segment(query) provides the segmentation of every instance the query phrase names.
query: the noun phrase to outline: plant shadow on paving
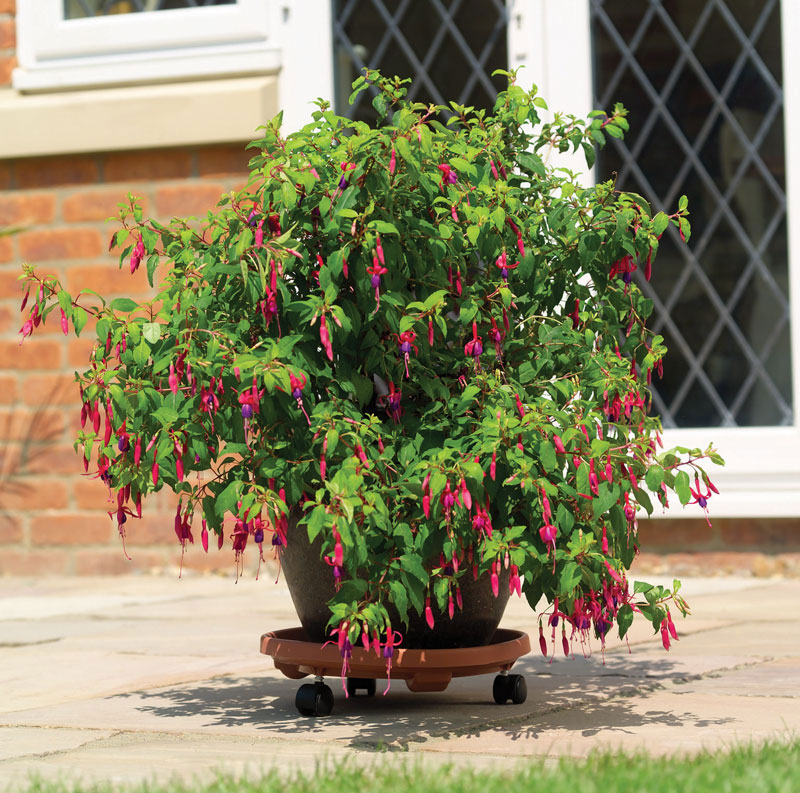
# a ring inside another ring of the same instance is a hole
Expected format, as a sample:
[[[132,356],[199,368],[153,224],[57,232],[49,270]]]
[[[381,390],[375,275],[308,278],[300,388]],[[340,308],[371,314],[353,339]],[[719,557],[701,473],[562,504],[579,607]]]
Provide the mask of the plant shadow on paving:
[[[560,660],[551,666],[543,658],[523,658],[514,666],[514,672],[524,674],[528,684],[528,699],[522,706],[497,706],[492,699],[492,675],[454,680],[444,693],[410,693],[402,680],[393,680],[389,695],[382,696],[386,683],[379,679],[377,695],[345,698],[339,678],[326,678],[336,697],[332,715],[320,719],[299,716],[293,701],[298,687],[314,678],[295,680],[270,677],[228,677],[192,684],[118,695],[114,698],[137,698],[136,710],[171,719],[192,719],[185,728],[196,729],[200,718],[203,727],[250,727],[279,734],[293,733],[311,738],[328,737],[337,743],[363,748],[402,749],[416,741],[451,735],[476,735],[490,727],[505,729],[510,739],[534,738],[546,730],[562,724],[587,736],[609,730],[624,732],[649,723],[667,726],[710,726],[734,721],[730,719],[705,720],[689,711],[677,712],[635,709],[633,697],[638,695],[638,701],[667,681],[686,678],[684,670],[669,658],[636,662],[626,657],[608,657],[604,666],[598,655],[590,659]],[[579,711],[581,727],[569,727],[569,712]]]

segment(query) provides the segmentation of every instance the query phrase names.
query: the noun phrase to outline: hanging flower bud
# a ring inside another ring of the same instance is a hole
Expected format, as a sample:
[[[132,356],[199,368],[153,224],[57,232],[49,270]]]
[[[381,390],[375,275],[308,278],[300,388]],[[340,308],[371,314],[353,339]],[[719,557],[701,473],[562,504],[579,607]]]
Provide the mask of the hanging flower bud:
[[[426,598],[425,612],[425,616],[426,622],[431,631],[434,627],[434,619],[430,602],[430,597]]]

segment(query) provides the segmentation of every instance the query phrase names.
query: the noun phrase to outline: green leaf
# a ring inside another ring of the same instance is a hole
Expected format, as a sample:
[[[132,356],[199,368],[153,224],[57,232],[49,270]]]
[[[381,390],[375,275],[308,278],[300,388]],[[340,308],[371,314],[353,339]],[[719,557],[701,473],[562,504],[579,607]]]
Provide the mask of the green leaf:
[[[368,227],[375,230],[380,233],[385,234],[399,234],[400,233],[394,224],[380,220],[373,220],[368,223]]]
[[[582,578],[582,571],[579,565],[574,562],[568,562],[561,571],[559,582],[559,590],[566,594],[570,593],[580,582]]]
[[[234,480],[227,485],[216,497],[214,507],[217,514],[222,517],[229,512],[233,513],[236,505],[240,498],[239,494],[242,483],[238,481]]]
[[[399,559],[400,566],[405,572],[415,577],[423,584],[427,584],[429,578],[429,574],[424,568],[418,556],[410,554],[404,554]]]
[[[620,608],[617,614],[617,623],[619,630],[619,635],[620,639],[624,638],[633,621],[634,613],[630,605],[625,602]]]
[[[161,423],[163,427],[167,428],[178,422],[178,414],[176,410],[167,405],[163,405],[152,414],[155,419]]]
[[[553,445],[550,441],[545,440],[540,444],[539,451],[540,460],[546,472],[553,472],[558,466],[558,464],[555,449]]]
[[[408,622],[408,595],[404,586],[398,581],[394,581],[390,580],[388,583],[391,599],[404,623]]]
[[[152,344],[157,342],[161,338],[162,328],[161,324],[156,322],[144,323],[142,326],[142,334],[145,340],[146,340]]]
[[[652,231],[655,236],[660,237],[663,233],[669,224],[669,217],[663,212],[658,212],[654,218],[653,221]]]
[[[654,464],[648,468],[645,477],[646,483],[651,492],[655,493],[660,492],[662,482],[664,481],[664,470],[660,465]]]
[[[682,505],[686,505],[691,500],[690,481],[689,475],[685,471],[681,471],[676,475],[675,482],[675,490]]]
[[[71,298],[69,294],[64,290],[60,290],[57,295],[58,302],[61,308],[66,312],[70,309],[71,303]]]
[[[139,307],[138,303],[130,298],[124,297],[119,297],[111,301],[110,306],[112,310],[129,313]]]
[[[72,320],[76,335],[80,335],[81,330],[85,327],[87,320],[87,312],[79,306],[74,306],[72,314]]]
[[[142,339],[138,345],[134,348],[133,355],[134,361],[140,366],[146,366],[150,357],[150,348],[144,340]]]

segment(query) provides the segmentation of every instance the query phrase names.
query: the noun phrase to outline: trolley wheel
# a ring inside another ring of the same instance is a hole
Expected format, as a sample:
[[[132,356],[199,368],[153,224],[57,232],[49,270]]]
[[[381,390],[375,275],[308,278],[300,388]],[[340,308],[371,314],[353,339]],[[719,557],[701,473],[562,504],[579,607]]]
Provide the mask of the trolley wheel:
[[[333,693],[329,686],[321,682],[316,682],[312,684],[305,684],[300,687],[297,692],[295,702],[296,707],[300,714],[306,716],[327,716],[332,712],[334,700]]]
[[[521,704],[525,702],[527,697],[527,685],[523,675],[510,674],[508,675],[497,675],[494,680],[493,685],[493,695],[494,701],[498,704],[505,704],[509,699],[515,704]]]
[[[365,690],[367,696],[371,697],[375,695],[376,691],[376,680],[371,678],[347,678],[347,691],[349,696],[355,696],[358,690]]]

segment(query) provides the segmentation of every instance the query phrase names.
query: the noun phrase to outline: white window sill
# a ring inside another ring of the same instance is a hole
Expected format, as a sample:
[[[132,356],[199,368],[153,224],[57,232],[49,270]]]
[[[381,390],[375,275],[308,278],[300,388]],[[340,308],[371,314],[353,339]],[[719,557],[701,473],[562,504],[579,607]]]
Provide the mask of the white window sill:
[[[190,145],[202,145],[226,142],[249,141],[256,137],[256,129],[278,113],[278,75],[263,75],[256,77],[242,77],[43,94],[23,95],[12,89],[0,91],[0,158],[10,158]]]

